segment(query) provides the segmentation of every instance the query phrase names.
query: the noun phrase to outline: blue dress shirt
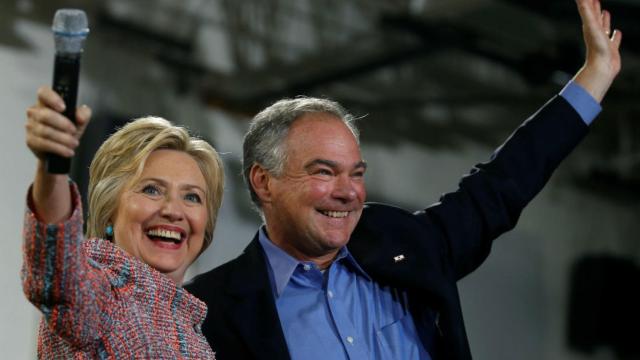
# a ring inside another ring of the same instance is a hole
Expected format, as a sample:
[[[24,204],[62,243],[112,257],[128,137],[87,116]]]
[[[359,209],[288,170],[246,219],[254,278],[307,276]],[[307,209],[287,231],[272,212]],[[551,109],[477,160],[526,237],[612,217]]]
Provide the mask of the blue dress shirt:
[[[279,318],[292,359],[353,359],[427,359],[431,359],[420,339],[412,317],[408,310],[406,294],[393,288],[380,286],[369,277],[350,254],[347,248],[342,248],[329,268],[321,272],[313,262],[300,262],[273,244],[267,237],[262,227],[259,234],[259,241],[265,252],[268,262],[269,273]]]
[[[273,244],[268,238],[263,227],[259,233],[259,241],[266,255],[270,280],[278,314],[290,355],[294,359],[364,359],[431,359],[424,345],[434,339],[428,339],[431,329],[418,329],[408,309],[406,293],[397,289],[381,286],[372,280],[351,255],[346,247],[342,248],[329,268],[322,271],[312,262],[300,262]],[[579,85],[571,80],[560,93],[578,113],[585,124],[589,125],[601,110],[600,105]]]

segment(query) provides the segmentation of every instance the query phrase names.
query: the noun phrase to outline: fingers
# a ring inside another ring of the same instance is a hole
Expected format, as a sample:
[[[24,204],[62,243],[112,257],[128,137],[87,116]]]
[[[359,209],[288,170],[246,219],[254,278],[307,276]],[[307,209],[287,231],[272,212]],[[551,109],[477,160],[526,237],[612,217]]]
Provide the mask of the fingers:
[[[27,145],[30,149],[37,157],[42,159],[45,153],[53,153],[61,156],[68,157],[73,156],[74,150],[79,144],[76,127],[64,116],[52,109],[41,105],[34,105],[27,110],[27,121],[25,125]],[[46,93],[43,98],[50,99]],[[39,93],[39,99],[41,98]]]
[[[600,0],[577,0],[577,4],[579,13],[583,24],[594,29],[601,29],[609,36],[611,33],[611,14],[606,10],[602,10]]]
[[[603,12],[602,10],[601,21],[601,25],[604,30],[604,31],[607,36],[611,36],[611,17],[610,13],[606,10],[604,10]]]
[[[84,132],[85,129],[91,119],[92,111],[88,106],[83,105],[76,110],[76,123],[77,133],[75,137],[80,138]]]
[[[586,48],[586,54],[585,63],[574,79],[577,83],[581,85],[599,102],[604,98],[613,81],[619,73],[622,65],[619,47],[621,43],[622,35],[618,30],[612,29],[612,17],[610,13],[602,8],[599,0],[576,0],[583,26],[583,38]]]
[[[617,29],[612,30],[611,25],[611,15],[609,11],[603,9],[602,14],[602,25],[606,35],[610,38],[610,40],[614,46],[615,49],[618,50],[622,39],[622,33]]]
[[[25,126],[26,130],[26,141],[27,145],[38,158],[42,158],[45,153],[53,153],[65,157],[70,157],[74,155],[74,150],[78,145],[78,141],[74,136],[30,119],[27,122]]]
[[[580,16],[584,25],[597,22],[596,15],[601,12],[595,10],[596,6],[595,6],[594,2],[599,4],[599,0],[577,0],[577,5]],[[599,8],[598,4],[597,8]]]
[[[37,92],[38,105],[48,107],[60,112],[64,111],[66,107],[63,100],[54,90],[47,86],[41,86]]]
[[[66,157],[70,157],[74,155],[74,150],[79,144],[79,140],[91,118],[91,109],[85,105],[76,109],[75,116],[76,125],[61,113],[65,108],[63,99],[53,90],[49,87],[43,86],[38,89],[37,96],[37,103],[27,110],[27,121],[25,125],[27,145],[30,149],[37,157],[42,159],[45,153],[51,153]]]
[[[614,46],[616,50],[618,50],[620,46],[622,38],[622,32],[616,29],[615,29],[611,37],[611,41]]]
[[[37,123],[44,124],[49,127],[55,128],[59,131],[66,132],[71,134],[75,134],[77,130],[75,125],[68,119],[63,115],[53,109],[36,105],[31,107],[27,110],[27,114],[28,120],[32,120]]]
[[[576,0],[583,25],[583,33],[587,47],[596,51],[600,51],[604,52],[609,51],[611,46],[608,42],[612,42],[616,51],[621,40],[620,36],[614,38],[615,31],[612,28],[612,17],[610,12],[601,8],[601,4],[599,0]]]
[[[612,37],[611,20],[611,16],[610,12],[601,8],[601,2],[598,0],[577,0],[578,10],[581,18],[584,25],[591,27],[594,30],[602,30],[607,37]]]
[[[72,157],[75,153],[73,148],[66,146],[59,142],[45,138],[41,137],[32,136],[28,134],[26,139],[27,145],[37,157],[43,159],[44,153],[50,153],[58,155],[64,157]]]

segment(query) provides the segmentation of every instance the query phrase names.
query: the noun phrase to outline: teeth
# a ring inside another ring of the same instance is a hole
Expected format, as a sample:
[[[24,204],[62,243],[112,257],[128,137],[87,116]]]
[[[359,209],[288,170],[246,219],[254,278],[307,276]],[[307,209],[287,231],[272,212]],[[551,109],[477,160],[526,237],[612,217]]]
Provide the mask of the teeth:
[[[181,240],[181,236],[180,232],[168,230],[160,229],[151,229],[153,230],[149,230],[147,234],[150,236],[161,237],[179,241]]]
[[[343,218],[347,216],[349,212],[345,211],[322,211],[323,214],[330,217],[335,218]]]

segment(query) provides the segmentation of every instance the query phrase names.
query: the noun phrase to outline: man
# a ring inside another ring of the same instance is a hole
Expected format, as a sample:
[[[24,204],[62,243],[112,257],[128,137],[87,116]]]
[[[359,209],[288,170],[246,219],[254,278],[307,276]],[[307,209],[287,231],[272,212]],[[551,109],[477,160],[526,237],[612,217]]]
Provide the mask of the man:
[[[326,100],[307,98],[280,101],[255,116],[244,142],[244,175],[254,201],[262,213],[264,225],[240,257],[195,279],[187,288],[207,303],[210,309],[202,329],[220,359],[471,359],[455,282],[479,266],[488,255],[493,239],[514,227],[522,209],[542,188],[555,168],[586,134],[589,123],[599,111],[599,103],[620,69],[619,48],[621,33],[610,35],[610,14],[600,11],[599,1],[577,0],[588,52],[585,65],[570,84],[519,128],[493,155],[490,161],[476,166],[461,181],[457,191],[444,195],[438,203],[415,213],[380,204],[365,204],[364,174],[367,166],[361,157],[357,134],[350,117],[338,104]]]

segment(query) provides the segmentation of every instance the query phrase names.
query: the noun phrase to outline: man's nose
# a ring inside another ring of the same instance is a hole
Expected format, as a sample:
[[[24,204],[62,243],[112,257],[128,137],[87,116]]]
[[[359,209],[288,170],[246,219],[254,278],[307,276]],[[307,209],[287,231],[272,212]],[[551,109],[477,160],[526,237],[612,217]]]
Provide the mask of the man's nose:
[[[352,180],[350,176],[346,175],[340,175],[336,177],[336,181],[333,193],[334,197],[341,200],[345,202],[351,202],[357,198],[357,192]]]

